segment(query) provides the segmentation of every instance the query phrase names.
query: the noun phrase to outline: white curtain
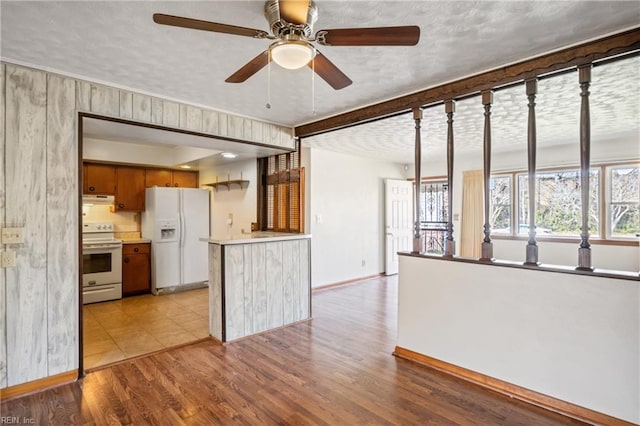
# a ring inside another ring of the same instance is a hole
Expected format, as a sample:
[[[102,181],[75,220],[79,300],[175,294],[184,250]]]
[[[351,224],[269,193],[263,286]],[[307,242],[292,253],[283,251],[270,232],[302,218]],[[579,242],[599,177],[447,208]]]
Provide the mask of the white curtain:
[[[483,234],[484,213],[483,194],[484,179],[482,170],[474,170],[463,172],[463,196],[462,207],[461,230],[461,239],[460,254],[462,257],[481,258],[481,246],[484,235]]]

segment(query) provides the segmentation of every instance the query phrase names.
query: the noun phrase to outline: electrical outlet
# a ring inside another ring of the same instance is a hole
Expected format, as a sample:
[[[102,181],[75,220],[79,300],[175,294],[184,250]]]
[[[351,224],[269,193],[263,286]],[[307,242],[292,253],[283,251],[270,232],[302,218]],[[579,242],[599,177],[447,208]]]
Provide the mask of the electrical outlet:
[[[10,227],[6,228],[2,228],[1,236],[2,244],[20,244],[24,243],[24,228],[20,227]]]
[[[6,268],[15,267],[16,265],[16,252],[14,251],[2,251],[4,252],[0,252],[0,268]]]

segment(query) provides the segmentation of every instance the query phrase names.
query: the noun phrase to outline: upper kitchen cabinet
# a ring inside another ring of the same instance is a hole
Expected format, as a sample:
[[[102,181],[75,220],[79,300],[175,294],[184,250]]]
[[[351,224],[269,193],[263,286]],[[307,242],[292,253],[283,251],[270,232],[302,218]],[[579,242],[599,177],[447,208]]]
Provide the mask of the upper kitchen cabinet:
[[[144,211],[145,203],[145,172],[144,168],[119,166],[116,173],[117,177],[115,200],[115,207],[117,211]]]
[[[198,188],[198,172],[163,169],[147,168],[146,171],[145,187],[151,187],[155,186],[164,187]]]
[[[172,181],[174,187],[189,188],[198,188],[198,172],[181,171],[175,170],[173,173],[173,183]]]
[[[111,165],[88,163],[83,164],[83,193],[95,195],[115,195],[116,191],[116,167]]]
[[[164,187],[168,187],[172,186],[172,171],[165,169],[159,169],[147,168],[146,171],[145,183],[145,187],[151,187],[155,186]]]

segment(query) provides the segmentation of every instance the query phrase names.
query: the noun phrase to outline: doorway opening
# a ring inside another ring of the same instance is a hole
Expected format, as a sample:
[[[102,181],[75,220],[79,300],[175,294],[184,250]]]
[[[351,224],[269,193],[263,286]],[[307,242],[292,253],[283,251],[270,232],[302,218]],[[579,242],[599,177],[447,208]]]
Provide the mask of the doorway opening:
[[[233,164],[247,165],[256,172],[256,159],[287,151],[247,142],[209,136],[193,132],[85,113],[78,114],[79,167],[79,214],[81,226],[80,257],[80,292],[79,309],[80,329],[79,348],[81,373],[130,358],[193,342],[209,337],[208,245],[206,241],[214,225],[214,205],[209,184],[220,169],[239,168]],[[194,202],[193,197],[198,194],[197,215],[205,224],[200,231],[185,222],[188,216],[183,209],[175,217],[163,213],[150,220],[152,207],[158,211],[174,194],[179,207]],[[168,246],[186,246],[185,239],[190,235],[205,249],[188,254],[182,249],[172,257]],[[162,222],[162,228],[145,230],[145,222]],[[154,204],[149,198],[149,189],[156,195],[160,202]],[[219,154],[233,152],[237,155],[232,161]],[[176,272],[178,282],[165,279],[166,275]],[[180,267],[165,267],[179,258]],[[93,234],[93,245],[85,240]],[[202,201],[201,193],[206,193],[206,201]],[[105,247],[106,240],[115,247]],[[204,272],[195,273],[204,266]]]

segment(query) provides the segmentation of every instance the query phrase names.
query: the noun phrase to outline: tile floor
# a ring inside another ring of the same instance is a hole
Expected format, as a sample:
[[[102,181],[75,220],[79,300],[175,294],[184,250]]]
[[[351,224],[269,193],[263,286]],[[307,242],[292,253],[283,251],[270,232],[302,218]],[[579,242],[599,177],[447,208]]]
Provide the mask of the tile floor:
[[[127,297],[120,300],[83,305],[84,370],[89,369],[139,355],[190,342],[209,336],[208,317],[208,288],[204,288],[158,296],[146,295]]]

